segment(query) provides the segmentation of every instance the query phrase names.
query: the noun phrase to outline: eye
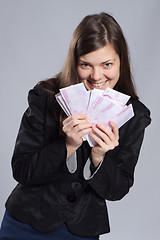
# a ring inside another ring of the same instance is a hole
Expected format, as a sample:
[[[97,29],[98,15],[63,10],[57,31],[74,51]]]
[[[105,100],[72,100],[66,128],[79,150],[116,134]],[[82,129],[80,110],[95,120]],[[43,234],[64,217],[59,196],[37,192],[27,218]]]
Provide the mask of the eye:
[[[112,66],[112,63],[106,63],[105,62],[104,67],[108,68]]]
[[[87,63],[80,63],[80,66],[85,69],[86,68],[90,67],[89,66],[89,64]]]

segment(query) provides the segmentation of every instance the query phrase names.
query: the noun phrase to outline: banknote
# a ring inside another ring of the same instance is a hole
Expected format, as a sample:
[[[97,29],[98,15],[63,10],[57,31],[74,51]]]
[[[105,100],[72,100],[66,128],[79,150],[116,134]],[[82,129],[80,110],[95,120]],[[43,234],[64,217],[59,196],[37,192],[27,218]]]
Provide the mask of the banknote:
[[[121,93],[113,89],[109,88],[108,88],[104,91],[103,96],[110,99],[116,103],[117,104],[119,104],[123,106],[127,103],[130,97],[130,96],[123,93]]]
[[[121,104],[117,103],[111,99],[110,98],[108,99],[102,96],[98,96],[91,108],[89,109],[87,113],[88,115],[88,119],[94,123],[95,125],[99,122],[103,123],[103,124],[109,128],[111,128],[109,123],[110,123],[111,120],[115,122],[118,128],[119,128],[124,124],[131,118],[134,116],[133,108],[131,104],[127,106],[122,106],[122,101]],[[93,147],[96,143],[91,139],[90,135],[85,135],[85,139],[88,141],[90,146]]]
[[[86,113],[87,111],[90,96],[90,92],[88,91],[86,91],[86,89],[83,83],[81,83],[79,84],[72,85],[69,87],[65,87],[67,88],[60,89],[60,93],[67,106],[71,113],[71,115],[81,113]]]
[[[113,89],[108,88],[105,90],[94,89],[91,91],[87,91],[83,83],[78,84],[72,85],[68,87],[60,89],[60,92],[55,96],[57,101],[68,117],[74,114],[80,113],[84,113],[88,115],[88,119],[96,125],[99,122],[103,123],[107,127],[111,128],[109,124],[111,120],[115,122],[119,129],[123,125],[130,119],[135,115],[133,109],[132,104],[126,105],[130,97],[130,96],[119,92]],[[83,137],[83,140],[87,140],[90,146],[93,147],[96,145],[96,142],[91,138],[89,134],[85,134]]]
[[[63,99],[61,94],[59,93],[55,95],[57,101],[67,116],[70,116],[71,114],[70,110],[67,105],[65,101]]]

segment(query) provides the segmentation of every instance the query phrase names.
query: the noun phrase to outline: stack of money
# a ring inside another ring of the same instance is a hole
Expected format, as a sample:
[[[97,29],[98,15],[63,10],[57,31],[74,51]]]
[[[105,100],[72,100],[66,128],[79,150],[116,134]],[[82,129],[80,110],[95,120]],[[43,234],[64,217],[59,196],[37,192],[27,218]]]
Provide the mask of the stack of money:
[[[92,122],[96,125],[99,122],[103,123],[106,126],[110,128],[110,124],[109,123],[111,120],[115,122],[118,128],[119,128],[134,116],[132,104],[126,105],[130,97],[130,96],[124,94],[112,89],[108,88],[105,90],[94,89],[91,91],[87,91],[83,83],[72,85],[68,87],[60,89],[60,92],[55,96],[57,101],[68,117],[75,114],[83,113],[88,115],[88,120]],[[90,136],[87,134],[83,136],[83,140],[87,140],[90,146],[92,147],[96,144]]]

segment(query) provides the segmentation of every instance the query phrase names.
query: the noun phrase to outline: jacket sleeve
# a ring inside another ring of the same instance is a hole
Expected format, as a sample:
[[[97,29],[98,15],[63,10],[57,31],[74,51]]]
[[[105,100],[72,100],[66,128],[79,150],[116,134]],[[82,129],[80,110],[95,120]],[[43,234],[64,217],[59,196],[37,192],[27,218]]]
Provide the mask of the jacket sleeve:
[[[45,117],[47,97],[47,93],[43,92],[38,85],[29,92],[28,100],[29,104],[28,108],[23,115],[19,131],[17,138],[13,155],[12,160],[12,164],[13,176],[15,180],[24,185],[30,185],[46,183],[54,181],[57,177],[57,173],[67,171],[66,162],[66,158],[67,152],[64,138],[63,138],[58,135],[56,135],[50,143],[46,145],[45,142]],[[53,123],[55,128],[58,127],[54,121]]]
[[[100,196],[105,199],[113,201],[118,200],[122,198],[128,193],[130,188],[133,184],[134,178],[134,171],[138,158],[140,151],[141,146],[143,141],[145,128],[151,123],[150,114],[149,110],[145,106],[145,112],[144,107],[142,111],[136,111],[135,115],[128,123],[123,126],[121,130],[124,131],[124,136],[122,142],[120,136],[120,143],[118,147],[113,150],[117,154],[110,154],[110,152],[106,153],[106,154],[102,162],[97,169],[91,176],[86,179],[90,185],[98,194]],[[89,164],[88,160],[86,164]]]

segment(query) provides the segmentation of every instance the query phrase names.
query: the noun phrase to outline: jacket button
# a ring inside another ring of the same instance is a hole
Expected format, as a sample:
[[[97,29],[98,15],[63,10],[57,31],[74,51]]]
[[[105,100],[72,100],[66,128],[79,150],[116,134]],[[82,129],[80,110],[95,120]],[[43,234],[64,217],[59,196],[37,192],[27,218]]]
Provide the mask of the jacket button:
[[[79,191],[80,190],[82,186],[81,187],[81,183],[77,182],[72,182],[71,186],[73,190],[74,188],[75,191]]]

